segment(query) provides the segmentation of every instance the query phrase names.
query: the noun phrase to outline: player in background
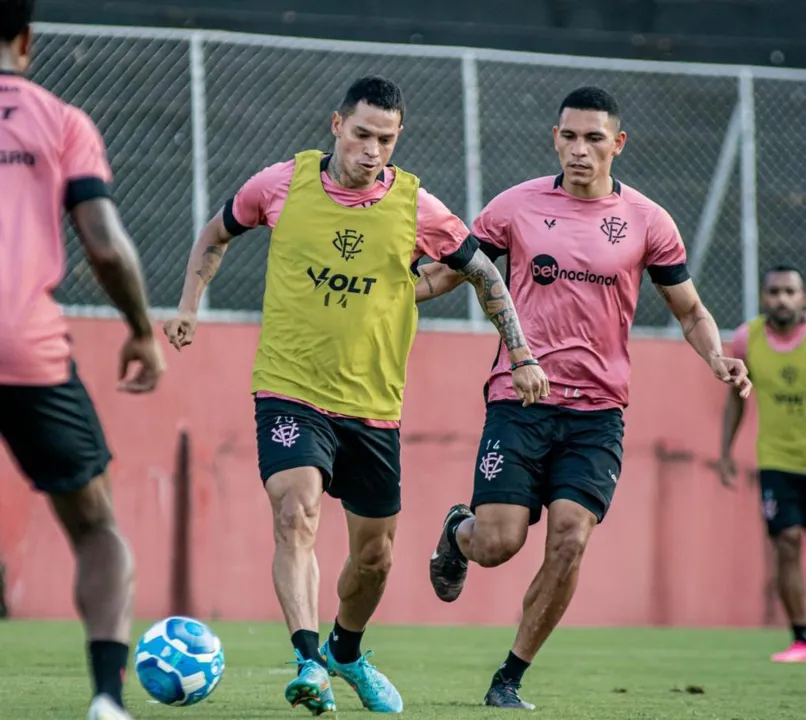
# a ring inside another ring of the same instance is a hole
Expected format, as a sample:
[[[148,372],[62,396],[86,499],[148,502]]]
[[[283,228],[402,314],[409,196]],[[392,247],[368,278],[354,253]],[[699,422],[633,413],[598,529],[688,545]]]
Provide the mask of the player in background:
[[[336,709],[327,670],[342,677],[354,688],[365,707],[378,712],[402,712],[402,698],[389,680],[361,656],[360,643],[367,624],[380,601],[391,566],[397,515],[401,507],[399,425],[407,362],[417,323],[414,264],[425,254],[453,268],[460,280],[474,283],[481,307],[500,333],[518,397],[530,404],[548,392],[546,377],[530,353],[503,279],[461,220],[421,187],[418,178],[388,163],[403,127],[404,101],[398,85],[381,77],[364,77],[352,84],[331,120],[335,144],[332,155],[311,149],[255,174],[205,227],[191,252],[178,317],[165,325],[166,334],[178,350],[192,342],[201,292],[212,279],[232,238],[260,225],[272,228],[260,339],[253,370],[260,475],[273,508],[275,545],[272,576],[299,664],[299,673],[285,691],[291,705],[303,704],[316,714]],[[333,630],[320,650],[318,628],[318,570],[314,546],[323,490],[343,503],[349,534],[349,555],[338,583],[339,609]]]
[[[75,600],[87,633],[89,659],[95,694],[88,713],[89,720],[122,720],[130,717],[123,708],[122,685],[128,660],[134,572],[132,555],[114,520],[107,467],[111,458],[98,417],[71,358],[67,325],[52,295],[65,271],[65,252],[61,221],[63,207],[70,215],[98,281],[125,317],[131,332],[120,353],[120,390],[136,393],[153,391],[163,370],[162,357],[148,318],[146,292],[137,254],[119,218],[109,190],[111,176],[102,139],[89,117],[23,77],[30,61],[33,0],[0,0],[0,434],[22,472],[29,478],[36,490],[46,493],[77,559]]]
[[[782,264],[765,272],[761,288],[762,314],[737,328],[733,343],[733,354],[745,361],[754,384],[758,404],[757,459],[763,511],[776,554],[778,592],[792,629],[793,641],[789,648],[772,656],[774,662],[806,662],[806,603],[801,555],[803,532],[806,522],[806,300],[803,274],[793,267]],[[732,456],[733,443],[743,418],[745,398],[734,390],[728,393],[724,414],[720,466],[722,482],[729,487],[736,472]]]
[[[490,258],[507,255],[511,291],[530,346],[551,380],[551,395],[539,404],[523,407],[512,391],[508,364],[499,352],[485,390],[487,413],[477,457],[472,505],[457,504],[449,510],[430,567],[432,584],[440,600],[454,601],[462,590],[469,560],[488,568],[507,562],[525,543],[529,526],[539,521],[545,505],[548,525],[544,562],[523,599],[523,614],[511,652],[495,673],[484,703],[501,708],[534,708],[518,696],[523,674],[569,606],[577,584],[581,559],[593,531],[608,511],[622,467],[623,409],[627,405],[630,364],[627,345],[644,269],[684,329],[685,337],[718,379],[735,386],[744,398],[751,390],[742,361],[724,357],[717,326],[698,296],[686,269],[686,252],[675,222],[661,206],[611,176],[611,164],[624,148],[626,138],[616,100],[603,89],[584,87],[571,92],[561,104],[554,142],[562,170],[558,175],[529,180],[499,194],[483,210],[471,229]],[[451,268],[435,263],[423,268],[416,296],[421,302],[455,288],[460,279]]]

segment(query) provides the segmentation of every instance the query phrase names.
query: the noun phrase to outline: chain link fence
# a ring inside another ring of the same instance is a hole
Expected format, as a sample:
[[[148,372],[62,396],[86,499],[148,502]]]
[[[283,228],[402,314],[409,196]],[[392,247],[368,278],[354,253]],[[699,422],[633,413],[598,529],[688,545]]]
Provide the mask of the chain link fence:
[[[370,44],[150,29],[46,25],[38,26],[32,79],[88,112],[105,137],[115,178],[115,198],[142,255],[154,307],[170,309],[179,301],[188,252],[200,225],[254,173],[305,148],[330,149],[329,117],[351,80],[368,72],[389,75],[401,85],[407,100],[406,126],[393,161],[420,176],[424,186],[469,223],[484,204],[507,187],[532,177],[559,172],[551,132],[561,99],[574,87],[593,83],[612,90],[621,103],[629,142],[613,171],[617,177],[665,206],[677,221],[686,242],[700,292],[723,329],[730,330],[756,311],[758,270],[777,262],[797,262],[806,252],[803,217],[806,200],[806,177],[801,168],[806,142],[801,126],[806,106],[806,72],[542,56],[496,51]],[[234,243],[206,298],[208,311],[220,317],[256,317],[260,309],[270,233],[265,229],[251,231]],[[107,307],[72,232],[68,232],[69,268],[57,299],[77,313]],[[479,317],[473,295],[460,290],[421,306],[421,318],[465,322]],[[642,285],[636,327],[651,331],[666,330],[671,317],[648,281]]]

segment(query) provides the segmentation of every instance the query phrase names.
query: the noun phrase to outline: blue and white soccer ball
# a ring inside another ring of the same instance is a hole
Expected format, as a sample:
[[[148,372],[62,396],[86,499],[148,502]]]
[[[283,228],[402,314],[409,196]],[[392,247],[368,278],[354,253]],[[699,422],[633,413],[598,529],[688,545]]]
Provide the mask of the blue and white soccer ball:
[[[219,684],[225,667],[224,655],[220,639],[204,623],[192,618],[176,616],[164,619],[154,624],[146,631],[137,644],[134,661],[136,673],[143,687],[150,696],[164,705],[183,706],[193,705],[207,698]]]

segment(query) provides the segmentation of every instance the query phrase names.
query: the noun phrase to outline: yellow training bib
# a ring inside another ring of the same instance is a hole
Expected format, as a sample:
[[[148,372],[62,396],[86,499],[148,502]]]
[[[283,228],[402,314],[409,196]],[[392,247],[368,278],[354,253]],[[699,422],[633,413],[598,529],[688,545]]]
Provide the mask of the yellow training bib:
[[[297,154],[289,193],[271,237],[260,338],[253,369],[252,391],[270,391],[302,400],[329,411],[350,416],[395,421],[400,418],[408,358],[416,330],[418,313],[415,301],[415,278],[410,268],[416,241],[418,178],[397,168],[392,186],[383,198],[369,207],[346,208],[329,197],[322,186],[320,164],[323,153],[315,150]]]
[[[759,414],[757,444],[758,466],[762,469],[771,469],[797,473],[806,473],[806,342],[802,342],[790,352],[779,352],[770,346],[766,334],[764,317],[758,317],[749,324],[747,363],[758,401]]]

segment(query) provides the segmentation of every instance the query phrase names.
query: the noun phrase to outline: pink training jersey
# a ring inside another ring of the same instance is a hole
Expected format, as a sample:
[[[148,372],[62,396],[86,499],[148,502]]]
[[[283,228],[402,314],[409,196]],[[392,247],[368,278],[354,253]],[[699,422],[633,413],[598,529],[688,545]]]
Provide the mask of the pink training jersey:
[[[295,164],[294,159],[269,166],[249,179],[234,197],[231,206],[231,218],[225,217],[225,224],[231,232],[262,225],[273,228],[280,216],[291,185]],[[442,260],[458,251],[469,235],[469,230],[463,221],[452,213],[441,201],[423,189],[419,187],[417,211],[417,238],[412,263],[425,256],[435,260]],[[364,190],[354,190],[342,187],[332,181],[324,169],[321,174],[321,180],[326,193],[335,201],[347,208],[366,207],[381,200],[391,187],[395,177],[394,168],[386,167],[372,188]],[[259,392],[257,397],[276,397],[305,404],[324,414],[340,416],[294,398],[290,398],[266,392]],[[373,427],[394,428],[399,426],[399,422],[363,419],[366,424]],[[229,227],[232,219],[241,227],[237,228]]]
[[[65,251],[62,229],[62,209],[99,195],[98,186],[104,187],[112,179],[103,141],[89,117],[35,84],[15,75],[2,73],[0,77],[0,385],[55,385],[68,381],[70,353],[66,323],[52,294],[62,280],[65,268]]]
[[[509,288],[531,351],[539,358],[551,384],[551,395],[543,402],[584,410],[626,407],[630,372],[628,336],[635,314],[642,272],[647,268],[654,282],[665,286],[675,285],[687,279],[686,253],[679,231],[669,214],[661,207],[633,189],[614,180],[614,191],[606,197],[590,200],[575,198],[562,188],[562,175],[530,180],[505,191],[489,202],[471,229],[490,255],[509,253]],[[507,354],[500,348],[488,384],[488,400],[518,399],[512,388]]]

